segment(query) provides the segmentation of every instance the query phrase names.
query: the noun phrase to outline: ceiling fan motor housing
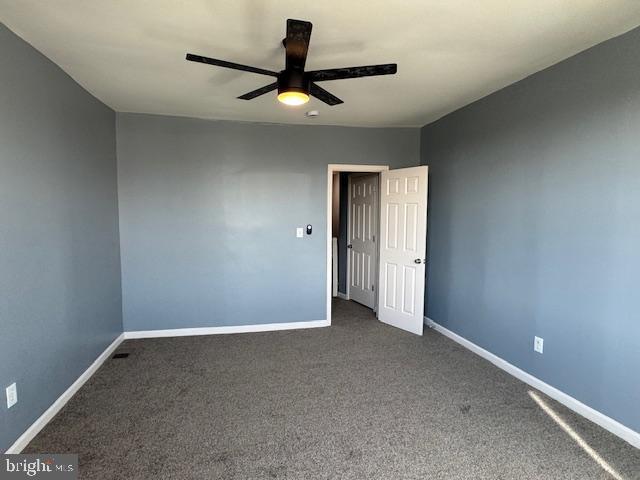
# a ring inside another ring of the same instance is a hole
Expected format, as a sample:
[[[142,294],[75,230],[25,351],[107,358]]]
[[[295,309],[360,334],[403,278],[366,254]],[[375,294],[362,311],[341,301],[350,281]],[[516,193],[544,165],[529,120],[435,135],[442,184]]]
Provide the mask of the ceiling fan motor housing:
[[[282,70],[278,75],[278,93],[289,92],[295,91],[296,92],[300,92],[308,95],[310,90],[310,81],[303,71],[295,70]]]

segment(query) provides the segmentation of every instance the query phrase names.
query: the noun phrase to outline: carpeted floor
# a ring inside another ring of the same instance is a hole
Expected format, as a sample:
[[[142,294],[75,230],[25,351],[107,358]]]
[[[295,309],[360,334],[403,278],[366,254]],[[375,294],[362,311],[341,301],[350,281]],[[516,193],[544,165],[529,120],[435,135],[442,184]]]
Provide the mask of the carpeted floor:
[[[332,328],[230,335],[128,340],[117,351],[130,353],[129,358],[108,360],[53,421],[32,442],[24,452],[79,453],[81,478],[106,480],[203,479],[614,479],[542,410],[529,394],[529,387],[434,331],[427,330],[422,338],[376,322],[371,311],[352,302],[336,300]],[[543,399],[624,479],[640,479],[640,451],[540,394]]]

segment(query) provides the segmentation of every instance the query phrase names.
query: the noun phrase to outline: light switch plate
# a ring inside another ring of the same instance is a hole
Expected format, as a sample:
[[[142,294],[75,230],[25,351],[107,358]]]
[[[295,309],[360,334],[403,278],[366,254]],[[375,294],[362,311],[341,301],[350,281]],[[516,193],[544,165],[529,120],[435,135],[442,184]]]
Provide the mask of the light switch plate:
[[[303,238],[304,234],[303,232],[303,228],[302,227],[298,227],[297,229],[296,227],[296,237],[299,238]]]
[[[18,399],[17,398],[17,387],[15,382],[6,388],[7,408],[10,408],[17,403]]]

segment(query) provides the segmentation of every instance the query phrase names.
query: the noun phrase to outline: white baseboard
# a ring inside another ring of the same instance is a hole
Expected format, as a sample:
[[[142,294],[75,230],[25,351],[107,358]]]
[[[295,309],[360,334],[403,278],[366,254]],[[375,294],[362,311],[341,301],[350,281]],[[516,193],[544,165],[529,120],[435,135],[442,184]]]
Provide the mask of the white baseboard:
[[[339,291],[337,293],[337,297],[344,300],[350,300],[348,296],[346,294]]]
[[[185,336],[210,335],[259,332],[326,327],[331,325],[330,320],[317,320],[313,321],[282,323],[260,324],[251,325],[229,326],[173,329],[159,330],[135,331],[128,331],[124,332],[125,339],[132,339]]]
[[[425,316],[426,325],[489,361],[506,372],[549,396],[577,413],[626,441],[636,448],[640,448],[640,433],[633,430],[617,421],[594,409],[565,393],[513,365],[501,358],[442,326]]]
[[[96,359],[60,397],[8,448],[6,454],[19,454],[28,444],[64,406],[72,397],[111,355],[124,339],[124,334],[120,334]]]
[[[189,328],[165,330],[133,331],[125,332],[119,335],[82,374],[6,451],[7,454],[19,454],[28,444],[64,406],[71,398],[111,355],[125,339],[202,335],[259,332],[282,330],[304,329],[330,326],[331,322],[327,320],[317,320],[313,321],[269,324],[196,328]]]

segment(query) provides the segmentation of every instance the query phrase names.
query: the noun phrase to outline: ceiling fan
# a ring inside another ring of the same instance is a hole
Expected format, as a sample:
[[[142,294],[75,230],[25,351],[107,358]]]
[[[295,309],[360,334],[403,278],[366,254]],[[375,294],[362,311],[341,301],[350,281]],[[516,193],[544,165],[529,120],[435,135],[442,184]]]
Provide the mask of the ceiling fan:
[[[250,100],[277,89],[279,102],[289,105],[301,105],[309,101],[309,94],[331,106],[343,103],[342,100],[322,88],[314,82],[371,76],[395,74],[397,70],[397,64],[386,64],[318,70],[305,72],[304,68],[306,61],[312,27],[310,22],[288,19],[286,37],[282,42],[286,50],[286,61],[284,70],[277,72],[192,54],[186,54],[186,60],[275,77],[276,81],[270,84],[240,96],[239,99]]]

